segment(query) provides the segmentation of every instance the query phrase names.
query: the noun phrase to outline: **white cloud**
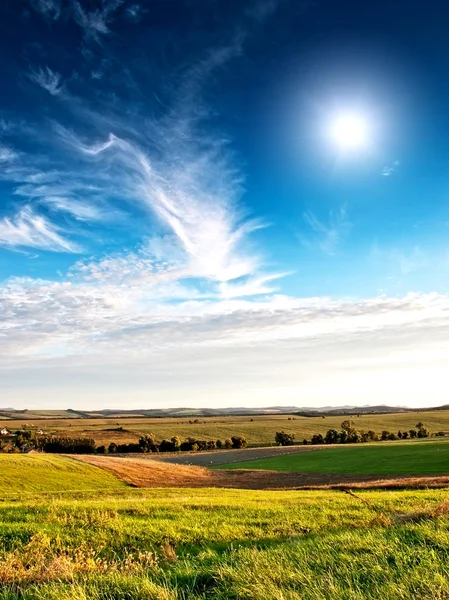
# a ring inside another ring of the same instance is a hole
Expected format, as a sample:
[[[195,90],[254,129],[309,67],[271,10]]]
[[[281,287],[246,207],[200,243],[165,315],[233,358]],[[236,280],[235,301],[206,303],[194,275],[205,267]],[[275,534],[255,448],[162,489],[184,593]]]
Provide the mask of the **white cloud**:
[[[3,218],[0,222],[0,246],[4,246],[10,248],[35,248],[57,252],[79,252],[80,249],[78,245],[69,241],[62,236],[59,228],[42,216],[37,215],[32,212],[31,208],[25,207],[13,218]]]
[[[29,78],[34,82],[44,89],[50,94],[54,96],[58,95],[62,90],[61,79],[61,75],[53,71],[48,67],[43,68],[39,68],[38,70],[32,70],[29,74]]]
[[[324,298],[298,299],[278,295],[259,301],[195,297],[170,304],[166,299],[175,298],[178,273],[174,268],[153,264],[142,256],[135,256],[128,262],[132,272],[125,279],[126,265],[112,262],[101,267],[112,276],[93,281],[79,274],[74,281],[60,283],[15,279],[0,288],[1,379],[5,398],[17,398],[20,391],[28,403],[41,390],[60,405],[62,389],[65,402],[83,404],[76,397],[81,381],[88,404],[123,405],[125,390],[127,404],[147,406],[165,404],[295,404],[300,405],[380,402],[421,405],[429,398],[422,393],[431,380],[439,383],[429,401],[436,403],[444,401],[437,389],[444,379],[449,361],[449,296],[433,294],[411,294],[402,298],[379,297],[361,301],[334,301]],[[114,281],[113,272],[121,273],[122,280]],[[17,371],[27,376],[17,379]]]
[[[330,212],[327,221],[321,220],[311,211],[304,213],[304,219],[312,231],[313,236],[300,236],[301,242],[306,246],[310,248],[318,248],[324,253],[330,255],[335,254],[351,227],[346,208],[342,207],[337,213]]]
[[[117,212],[113,212],[102,206],[97,206],[94,204],[68,197],[54,196],[45,196],[42,201],[51,209],[68,213],[73,216],[76,220],[83,221],[106,221],[111,219],[117,217]]]
[[[10,162],[14,160],[18,157],[18,154],[13,150],[12,149],[5,146],[0,145],[0,163],[5,163]]]

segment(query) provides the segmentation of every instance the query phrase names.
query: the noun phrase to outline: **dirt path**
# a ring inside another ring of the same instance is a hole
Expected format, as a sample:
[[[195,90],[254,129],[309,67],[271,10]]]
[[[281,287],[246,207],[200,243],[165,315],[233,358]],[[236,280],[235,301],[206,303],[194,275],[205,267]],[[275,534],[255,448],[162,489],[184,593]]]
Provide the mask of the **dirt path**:
[[[288,446],[284,447],[278,446],[273,447],[251,448],[236,450],[226,450],[176,454],[165,455],[148,455],[153,459],[160,461],[176,464],[202,466],[206,467],[240,462],[244,461],[262,459],[277,456],[320,450],[322,446]]]

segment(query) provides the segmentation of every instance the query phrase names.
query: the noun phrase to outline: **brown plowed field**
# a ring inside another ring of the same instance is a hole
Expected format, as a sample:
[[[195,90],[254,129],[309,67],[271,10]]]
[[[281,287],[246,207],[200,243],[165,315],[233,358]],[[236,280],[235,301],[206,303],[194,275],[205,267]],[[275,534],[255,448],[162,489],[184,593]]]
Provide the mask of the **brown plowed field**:
[[[213,471],[203,467],[187,465],[181,465],[141,458],[126,458],[80,455],[72,457],[110,471],[122,480],[135,487],[143,488],[156,487],[181,487],[185,488],[214,487],[252,489],[301,489],[324,488],[390,488],[395,489],[408,488],[449,487],[449,477],[413,477],[399,478],[395,477],[380,479],[376,476],[362,475],[315,474],[292,472],[240,470],[225,470]]]
[[[165,462],[177,464],[202,466],[206,467],[234,463],[251,460],[256,460],[276,456],[300,453],[319,450],[323,448],[329,448],[329,446],[277,446],[275,447],[247,448],[239,450],[238,449],[200,452],[181,453],[164,455],[165,454],[159,454],[155,456],[150,454],[151,458]]]

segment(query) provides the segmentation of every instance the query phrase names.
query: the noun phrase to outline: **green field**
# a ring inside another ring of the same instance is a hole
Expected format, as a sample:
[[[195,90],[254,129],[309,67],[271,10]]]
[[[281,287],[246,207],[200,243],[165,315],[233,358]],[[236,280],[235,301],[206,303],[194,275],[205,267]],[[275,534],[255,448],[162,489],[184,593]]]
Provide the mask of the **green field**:
[[[154,433],[158,440],[169,439],[175,435],[181,438],[194,437],[202,439],[226,439],[235,435],[245,437],[250,445],[259,445],[274,444],[275,432],[282,430],[294,433],[297,440],[301,443],[304,438],[309,439],[316,433],[325,434],[327,430],[332,428],[339,429],[344,417],[293,417],[289,415],[266,416],[198,417],[199,423],[189,423],[189,418],[192,422],[195,417],[159,418],[121,417],[105,418],[55,418],[39,419],[37,414],[30,411],[20,420],[0,420],[0,429],[4,426],[11,430],[30,427],[40,427],[47,433],[53,433],[71,436],[80,435],[94,438],[98,444],[108,444],[112,441],[119,443],[135,442],[143,433]],[[421,420],[432,432],[443,431],[449,433],[449,411],[424,411],[426,412],[387,414],[382,415],[376,414],[351,417],[358,430],[373,430],[379,433],[384,429],[395,433],[413,428]]]
[[[294,454],[222,465],[214,468],[239,469],[257,469],[283,471],[293,471],[309,473],[369,475],[396,475],[400,476],[415,475],[442,475],[449,474],[449,443],[445,441],[441,442],[432,440],[416,442],[411,441],[392,443],[386,442],[378,444],[335,446],[311,452]]]
[[[66,457],[50,455],[32,454],[26,455],[0,454],[0,483],[3,496],[11,494],[70,491],[91,491],[102,490],[111,491],[126,488],[125,484],[117,479],[111,474],[96,467]]]
[[[435,509],[447,496],[447,491],[360,492],[358,499],[338,492],[251,492],[240,490],[134,490],[128,488],[116,494],[109,493],[96,498],[90,493],[70,494],[63,498],[50,495],[12,501],[0,500],[0,599],[5,600],[187,600],[363,600],[398,599],[444,600],[449,588],[449,521],[444,507]],[[416,514],[422,511],[421,517],[403,523],[405,514]]]

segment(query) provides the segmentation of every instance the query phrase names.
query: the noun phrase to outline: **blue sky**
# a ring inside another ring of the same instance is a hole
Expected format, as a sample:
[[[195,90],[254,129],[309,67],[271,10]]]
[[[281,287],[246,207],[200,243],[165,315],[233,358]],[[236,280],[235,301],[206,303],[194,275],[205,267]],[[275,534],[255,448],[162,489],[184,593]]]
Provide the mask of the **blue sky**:
[[[229,1],[29,0],[0,6],[0,332],[0,407],[145,407],[168,406],[394,404],[418,406],[445,404],[444,375],[449,365],[448,318],[449,143],[447,22],[449,10],[438,3],[381,2],[264,0]],[[366,130],[362,145],[348,150],[346,135],[333,138],[334,124],[341,114],[361,116]]]

